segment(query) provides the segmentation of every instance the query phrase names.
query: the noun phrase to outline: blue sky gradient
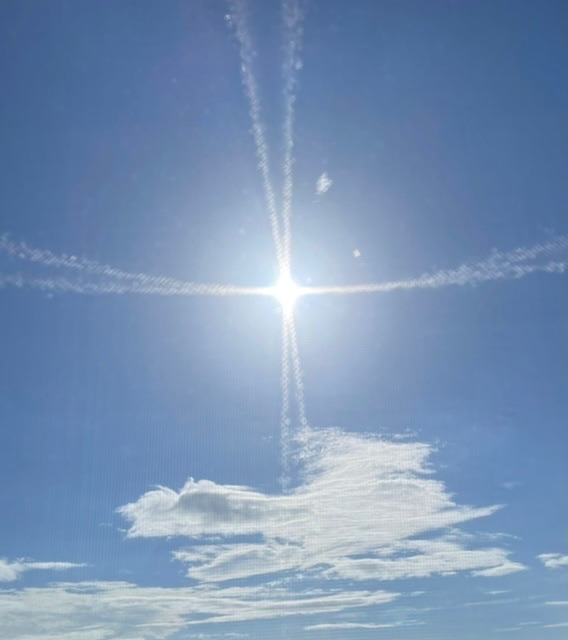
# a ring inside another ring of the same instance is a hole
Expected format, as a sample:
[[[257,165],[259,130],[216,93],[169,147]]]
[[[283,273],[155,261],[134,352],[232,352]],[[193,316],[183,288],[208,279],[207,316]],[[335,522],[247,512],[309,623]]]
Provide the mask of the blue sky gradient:
[[[408,639],[561,640],[568,626],[567,468],[568,344],[566,339],[568,246],[566,167],[568,163],[567,4],[559,1],[305,1],[82,2],[6,0],[0,4],[0,66],[4,97],[0,104],[0,556],[0,636],[7,640],[184,640],[189,638]],[[270,290],[280,274],[244,74],[257,84],[277,216],[285,221],[285,116],[293,113],[292,276],[304,290],[288,319]],[[293,22],[293,111],[285,110],[287,32],[283,15]],[[243,69],[244,31],[251,37],[252,64]],[[256,295],[215,295],[230,285]],[[372,291],[357,294],[349,287],[370,283]]]

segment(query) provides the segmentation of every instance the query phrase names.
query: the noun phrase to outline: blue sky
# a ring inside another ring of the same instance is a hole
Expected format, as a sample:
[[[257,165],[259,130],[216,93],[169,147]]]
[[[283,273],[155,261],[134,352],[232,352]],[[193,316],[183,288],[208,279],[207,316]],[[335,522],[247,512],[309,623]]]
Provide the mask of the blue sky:
[[[568,625],[567,485],[568,345],[565,332],[568,255],[566,23],[568,8],[562,1],[312,2],[44,2],[5,0],[0,7],[0,65],[2,75],[0,185],[0,635],[8,640],[178,640],[191,638],[452,639],[563,639]],[[290,313],[282,310],[272,288],[287,267],[302,293]]]

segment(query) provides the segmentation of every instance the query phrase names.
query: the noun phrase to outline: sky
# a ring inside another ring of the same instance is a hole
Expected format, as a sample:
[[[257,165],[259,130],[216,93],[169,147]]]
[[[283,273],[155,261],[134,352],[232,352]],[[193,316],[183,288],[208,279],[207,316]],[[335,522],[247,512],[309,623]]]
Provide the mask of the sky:
[[[567,4],[559,0],[464,1],[222,0],[92,2],[5,0],[0,4],[0,140],[0,636],[5,640],[178,640],[220,638],[486,640],[564,639],[568,625],[568,369],[568,274]],[[284,293],[297,295],[295,304],[280,302]]]

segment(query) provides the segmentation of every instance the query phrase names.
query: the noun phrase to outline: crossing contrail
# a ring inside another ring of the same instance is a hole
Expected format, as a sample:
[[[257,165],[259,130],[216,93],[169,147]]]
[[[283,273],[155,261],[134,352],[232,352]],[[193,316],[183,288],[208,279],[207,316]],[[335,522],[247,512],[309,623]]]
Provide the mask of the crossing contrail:
[[[280,484],[285,491],[290,485],[290,468],[289,464],[290,456],[290,432],[291,428],[290,411],[290,352],[289,329],[289,314],[282,312],[282,319],[281,363],[281,383],[282,399],[280,423],[280,450],[281,472]]]
[[[284,257],[284,274],[289,276],[291,269],[291,226],[293,183],[293,163],[294,137],[293,133],[295,114],[294,108],[297,90],[297,74],[301,67],[300,53],[301,49],[303,16],[297,0],[285,0],[283,4],[284,40],[284,59],[282,68],[284,108],[284,118],[283,137],[284,141],[283,158],[283,166],[282,221],[283,237],[282,246]]]
[[[32,247],[24,242],[14,242],[5,234],[0,236],[0,253],[17,260],[32,263],[43,268],[77,272],[76,278],[52,276],[32,275],[24,273],[0,274],[0,286],[28,287],[46,290],[86,294],[127,293],[187,296],[195,295],[212,296],[272,296],[276,293],[273,287],[253,287],[207,283],[196,283],[165,276],[155,276],[142,273],[132,273],[94,260]],[[455,268],[426,273],[414,278],[349,285],[310,286],[298,287],[298,296],[321,295],[343,295],[373,293],[387,293],[398,290],[435,289],[450,286],[474,285],[490,281],[519,279],[534,273],[563,273],[568,271],[568,235],[562,235],[529,247],[520,247],[507,252],[494,250],[487,259],[475,262],[467,262]]]
[[[249,106],[249,115],[252,125],[252,131],[265,201],[267,207],[279,271],[282,273],[284,266],[284,257],[278,212],[275,197],[270,171],[269,151],[266,139],[265,128],[262,118],[261,104],[257,82],[253,70],[254,51],[247,23],[246,11],[242,0],[228,0],[232,20],[239,45],[241,77],[244,90]]]
[[[59,276],[44,277],[32,276],[21,273],[6,274],[0,273],[0,288],[10,287],[35,289],[51,293],[71,293],[85,295],[126,294],[137,294],[167,296],[268,296],[272,295],[271,288],[261,287],[241,287],[227,285],[174,281],[170,278],[164,278],[164,283],[160,277],[148,277],[148,282],[112,280],[93,282],[72,279]]]
[[[133,273],[89,259],[66,254],[57,254],[48,250],[35,248],[24,242],[13,242],[6,233],[0,237],[0,252],[13,259],[34,264],[43,268],[77,272],[75,278],[45,275],[33,275],[25,273],[0,274],[0,287],[7,286],[22,288],[27,287],[52,292],[86,294],[122,294],[127,293],[188,296],[196,295],[207,296],[231,296],[248,295],[263,296],[272,295],[271,289],[266,287],[243,287],[231,285],[187,282],[182,280],[164,276],[156,276],[140,273]]]
[[[318,286],[301,288],[300,295],[342,295],[372,293],[386,293],[398,290],[433,289],[455,285],[459,286],[472,285],[490,281],[519,279],[535,272],[556,273],[564,273],[568,268],[568,258],[564,255],[568,249],[568,235],[564,235],[530,247],[520,247],[506,253],[495,251],[486,259],[478,262],[467,262],[453,269],[443,270],[409,279],[341,286]],[[537,259],[548,258],[555,257],[546,261],[536,262]]]

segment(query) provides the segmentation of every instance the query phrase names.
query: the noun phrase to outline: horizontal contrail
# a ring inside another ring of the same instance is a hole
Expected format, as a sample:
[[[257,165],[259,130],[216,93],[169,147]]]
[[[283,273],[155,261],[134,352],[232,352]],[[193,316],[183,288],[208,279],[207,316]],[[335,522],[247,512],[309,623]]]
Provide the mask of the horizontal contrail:
[[[72,293],[88,295],[122,294],[126,293],[168,296],[268,296],[273,295],[272,288],[264,287],[243,287],[227,285],[174,281],[170,278],[164,278],[148,276],[146,281],[132,281],[112,280],[96,282],[73,280],[63,277],[34,277],[19,273],[15,274],[0,274],[0,288],[5,287],[29,288],[56,293]]]
[[[416,278],[383,282],[361,284],[357,285],[302,287],[299,295],[343,295],[367,293],[384,293],[397,290],[432,289],[454,285],[460,286],[471,285],[488,281],[518,279],[535,272],[562,273],[568,270],[568,259],[549,260],[545,262],[534,263],[535,258],[548,257],[565,252],[568,248],[568,236],[563,235],[547,242],[530,247],[521,247],[506,253],[495,251],[485,260],[474,263],[466,263],[454,269],[441,270],[432,274],[424,274]]]
[[[59,255],[47,250],[33,248],[24,242],[15,242],[9,239],[7,235],[0,235],[0,252],[22,261],[29,262],[48,268],[78,271],[80,274],[77,279],[55,276],[33,276],[24,273],[0,274],[0,287],[11,286],[21,288],[27,287],[52,292],[86,294],[121,294],[128,293],[188,296],[266,296],[272,294],[272,289],[265,287],[245,287],[219,284],[195,283],[164,276],[154,276],[141,273],[131,273],[96,261],[65,254]]]
[[[189,282],[169,277],[153,276],[141,273],[130,273],[95,261],[33,248],[24,243],[14,243],[5,235],[0,237],[0,252],[15,258],[49,268],[78,271],[77,278],[50,276],[34,276],[22,273],[0,274],[0,287],[27,287],[52,292],[86,294],[124,294],[128,293],[169,296],[265,296],[276,295],[273,287],[251,287]],[[317,286],[299,287],[299,295],[343,295],[373,293],[386,293],[397,290],[432,289],[454,285],[460,286],[477,284],[488,281],[518,279],[535,272],[562,273],[568,271],[568,260],[562,255],[568,248],[568,236],[564,235],[531,247],[521,247],[508,252],[495,251],[484,261],[466,263],[454,269],[444,270],[410,279],[340,286]]]

